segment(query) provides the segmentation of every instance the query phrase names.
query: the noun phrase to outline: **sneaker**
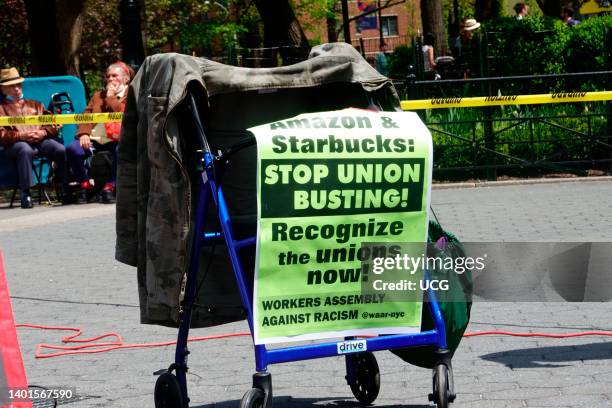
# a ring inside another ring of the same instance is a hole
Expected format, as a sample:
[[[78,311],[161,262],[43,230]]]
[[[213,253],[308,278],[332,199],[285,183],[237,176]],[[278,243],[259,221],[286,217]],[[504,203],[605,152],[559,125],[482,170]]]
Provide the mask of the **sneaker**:
[[[101,195],[102,202],[107,204],[110,203],[114,203],[115,201],[114,192],[115,194],[115,184],[109,182],[104,185]]]
[[[94,188],[93,184],[90,180],[86,180],[86,181],[81,182],[81,189],[86,190],[90,190]]]
[[[30,195],[26,193],[22,193],[21,196],[21,208],[24,209],[29,209],[33,208],[33,203]]]
[[[111,182],[106,182],[103,188],[103,190],[108,190],[112,192],[113,194],[115,191],[115,183]]]
[[[86,181],[81,182],[80,186],[80,190],[77,197],[76,198],[76,204],[84,204],[89,203],[90,199],[91,191],[93,188],[93,184],[88,180]]]
[[[102,203],[109,204],[114,203],[115,201],[115,199],[113,191],[108,189],[104,189],[103,191],[102,189],[101,195]]]
[[[83,189],[82,188],[76,197],[75,202],[77,204],[86,204],[89,202],[88,197],[88,190]]]
[[[77,200],[78,197],[75,193],[75,186],[69,185],[63,185],[59,187],[59,196],[62,204],[65,205],[74,204]]]

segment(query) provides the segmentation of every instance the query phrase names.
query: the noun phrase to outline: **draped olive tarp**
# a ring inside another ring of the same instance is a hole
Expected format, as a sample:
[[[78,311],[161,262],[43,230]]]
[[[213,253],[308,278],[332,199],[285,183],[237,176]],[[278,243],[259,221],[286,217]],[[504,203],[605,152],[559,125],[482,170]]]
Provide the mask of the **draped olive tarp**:
[[[207,59],[171,53],[155,55],[147,58],[131,84],[123,122],[119,152],[117,200],[117,230],[116,259],[136,267],[142,323],[175,326],[178,322],[185,276],[189,263],[189,253],[197,193],[196,154],[193,119],[186,106],[185,100],[188,91],[196,95],[207,136],[213,150],[229,146],[248,137],[245,129],[305,113],[343,109],[348,107],[399,110],[399,99],[391,81],[374,70],[354,48],[341,42],[314,47],[308,59],[295,65],[277,68],[243,68],[227,66]],[[193,327],[211,326],[245,318],[225,248],[220,245],[212,249],[203,250],[199,279],[203,281],[192,323]],[[255,147],[243,150],[232,157],[223,172],[222,184],[239,236],[255,235],[256,193],[256,170]],[[253,281],[254,251],[242,251],[248,281]],[[215,211],[209,211],[208,225],[212,228],[218,228]]]
[[[244,68],[228,66],[202,58],[176,54],[159,54],[147,58],[131,84],[122,125],[118,165],[116,258],[120,261],[137,267],[142,323],[177,325],[185,276],[189,263],[189,253],[198,185],[195,163],[196,153],[193,118],[186,107],[186,97],[189,91],[196,97],[209,143],[214,152],[248,138],[245,130],[251,127],[304,113],[355,107],[360,108],[377,107],[383,110],[399,110],[399,99],[391,81],[374,70],[354,48],[341,42],[314,47],[308,59],[295,65],[276,68]],[[193,326],[206,326],[245,318],[224,247],[220,245],[213,249],[203,250],[200,279],[208,267],[193,319]],[[224,170],[222,182],[230,211],[240,235],[254,234],[256,208],[255,179],[256,169],[255,148],[251,147],[234,155]],[[253,268],[252,251],[243,251],[247,273],[252,278]],[[214,212],[210,210],[209,227],[216,228]]]

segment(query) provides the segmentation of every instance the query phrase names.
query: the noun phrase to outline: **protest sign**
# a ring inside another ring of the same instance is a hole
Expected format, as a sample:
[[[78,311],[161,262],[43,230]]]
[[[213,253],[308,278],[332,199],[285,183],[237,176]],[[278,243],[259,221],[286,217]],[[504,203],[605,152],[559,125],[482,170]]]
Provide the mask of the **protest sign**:
[[[374,272],[371,267],[375,257],[386,259],[405,253],[407,243],[426,243],[432,160],[431,135],[416,114],[403,112],[377,112],[355,109],[307,114],[249,129],[257,139],[258,161],[258,236],[253,308],[255,344],[260,344],[370,334],[419,332],[421,313],[421,293],[407,297],[390,296],[389,287],[381,288],[379,271]],[[422,270],[400,276],[387,273],[386,277],[395,276],[406,282],[420,279]],[[410,252],[424,252],[424,244]],[[376,291],[371,287],[376,280],[378,284]]]

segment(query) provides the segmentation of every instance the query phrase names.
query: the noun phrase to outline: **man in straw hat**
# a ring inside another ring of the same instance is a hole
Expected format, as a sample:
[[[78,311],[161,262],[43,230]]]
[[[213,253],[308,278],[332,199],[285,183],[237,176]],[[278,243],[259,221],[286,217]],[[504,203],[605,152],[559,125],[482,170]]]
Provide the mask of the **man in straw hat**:
[[[476,20],[472,18],[467,18],[460,25],[460,34],[452,43],[452,52],[456,62],[464,71],[464,77],[470,77],[470,70],[468,66],[475,53],[475,45],[472,39],[474,31],[480,28],[481,24]]]
[[[21,208],[32,208],[33,204],[30,194],[30,188],[33,184],[32,175],[32,158],[37,153],[50,159],[55,162],[55,173],[64,190],[66,185],[66,151],[64,145],[57,140],[58,128],[54,125],[13,125],[0,127],[0,144],[5,148],[7,156],[16,161],[19,186],[21,190]],[[49,114],[39,102],[23,98],[22,84],[24,80],[15,67],[0,70],[0,116],[21,116]]]

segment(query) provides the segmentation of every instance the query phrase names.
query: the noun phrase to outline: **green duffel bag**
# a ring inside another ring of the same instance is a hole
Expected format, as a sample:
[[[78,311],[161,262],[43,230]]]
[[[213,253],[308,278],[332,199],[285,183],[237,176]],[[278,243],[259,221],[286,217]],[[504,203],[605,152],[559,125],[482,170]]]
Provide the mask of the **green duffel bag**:
[[[444,318],[447,344],[451,357],[457,349],[469,322],[472,299],[472,280],[471,271],[467,270],[461,275],[450,269],[436,269],[430,271],[430,279],[435,280],[449,280],[449,290],[436,292],[440,308]],[[466,256],[463,246],[455,236],[443,230],[438,223],[431,221],[429,227],[429,243],[435,243],[444,237],[446,242],[443,249],[439,251],[438,256],[456,258]],[[436,362],[435,346],[421,346],[390,350],[396,355],[408,363],[426,368],[433,368]],[[423,304],[421,331],[433,330],[435,326],[429,307]]]

